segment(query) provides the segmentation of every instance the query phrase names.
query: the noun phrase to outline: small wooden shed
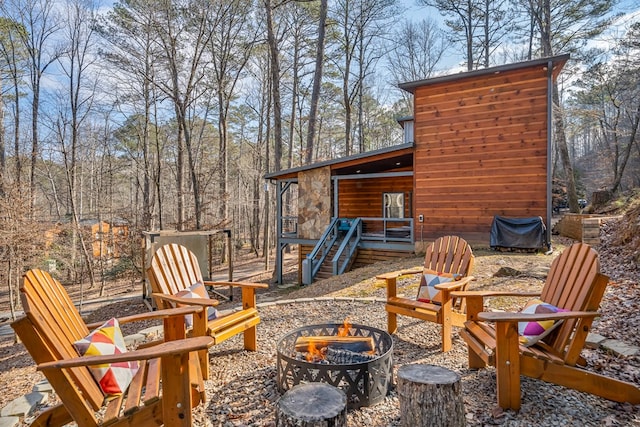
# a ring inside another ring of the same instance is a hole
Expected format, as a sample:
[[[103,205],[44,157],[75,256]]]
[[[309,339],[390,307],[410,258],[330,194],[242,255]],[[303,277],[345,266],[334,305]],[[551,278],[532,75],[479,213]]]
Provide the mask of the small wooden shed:
[[[361,228],[348,233],[357,234],[357,249],[352,252],[350,263],[357,265],[420,251],[430,242],[443,235],[456,234],[475,244],[488,246],[491,224],[495,215],[507,217],[542,217],[547,227],[547,243],[551,240],[549,228],[552,212],[551,191],[552,92],[554,81],[570,56],[562,55],[400,84],[400,88],[415,95],[413,121],[403,119],[406,140],[402,145],[268,174],[264,177],[275,183],[278,191],[276,278],[282,280],[282,252],[289,244],[298,244],[300,249],[300,268],[304,269],[305,258],[312,265],[319,251],[325,258],[340,257],[329,252],[328,244],[344,246],[342,239],[350,226]],[[288,212],[285,200],[298,201],[293,212]],[[292,196],[287,194],[295,185],[298,191]]]

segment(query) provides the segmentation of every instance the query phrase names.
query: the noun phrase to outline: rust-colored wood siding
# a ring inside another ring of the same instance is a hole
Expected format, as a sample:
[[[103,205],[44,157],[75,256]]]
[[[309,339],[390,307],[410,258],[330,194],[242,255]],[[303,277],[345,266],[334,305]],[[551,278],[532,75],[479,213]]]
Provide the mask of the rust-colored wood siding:
[[[338,186],[339,195],[338,200],[338,216],[347,218],[366,217],[372,217],[381,218],[383,215],[383,193],[388,192],[400,192],[404,193],[404,200],[405,208],[404,215],[406,219],[412,216],[411,207],[412,207],[413,177],[409,176],[399,176],[397,177],[392,177],[361,179],[350,179],[340,180]]]
[[[470,241],[488,243],[491,223],[494,215],[514,217],[546,216],[547,188],[547,73],[542,67],[501,72],[484,77],[439,83],[415,88],[415,154],[414,159],[415,199],[415,218],[424,214],[424,230],[416,220],[416,235],[428,240],[451,233],[460,235]]]

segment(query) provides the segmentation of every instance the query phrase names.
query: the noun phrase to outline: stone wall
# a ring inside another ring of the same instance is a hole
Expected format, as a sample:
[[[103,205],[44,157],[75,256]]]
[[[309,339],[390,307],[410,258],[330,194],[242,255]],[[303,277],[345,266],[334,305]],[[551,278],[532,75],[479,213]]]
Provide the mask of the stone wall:
[[[331,193],[331,172],[329,167],[325,167],[298,173],[298,204],[299,208],[298,217],[298,237],[305,239],[319,239],[331,221],[332,212]]]

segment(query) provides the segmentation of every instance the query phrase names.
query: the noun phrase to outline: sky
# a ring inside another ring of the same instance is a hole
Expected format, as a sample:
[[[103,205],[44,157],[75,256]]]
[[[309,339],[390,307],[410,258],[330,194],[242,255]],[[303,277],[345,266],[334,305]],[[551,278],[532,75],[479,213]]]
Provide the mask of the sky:
[[[593,45],[605,48],[622,35],[631,23],[640,20],[640,0],[619,0],[614,13],[621,13],[625,15],[617,20],[615,25],[603,35],[593,42]],[[401,0],[401,3],[406,10],[404,14],[407,18],[415,21],[419,21],[429,17],[439,23],[443,29],[446,29],[443,17],[437,9],[429,6],[419,5],[416,0]],[[451,49],[448,54],[443,63],[442,68],[451,72],[463,71],[466,68],[459,64],[464,61],[462,57],[454,54],[456,50]],[[445,70],[445,74],[450,73]]]

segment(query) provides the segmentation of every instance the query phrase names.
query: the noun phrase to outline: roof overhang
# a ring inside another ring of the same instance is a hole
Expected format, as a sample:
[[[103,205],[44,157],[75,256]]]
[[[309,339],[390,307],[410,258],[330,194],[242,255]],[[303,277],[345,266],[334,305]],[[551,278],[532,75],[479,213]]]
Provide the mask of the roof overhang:
[[[297,178],[299,172],[325,167],[330,167],[332,175],[342,175],[365,174],[384,172],[413,166],[414,142],[393,146],[371,151],[337,159],[323,161],[281,171],[269,173],[265,175],[265,179],[272,180],[282,180],[286,179]]]
[[[553,69],[553,78],[555,79],[569,58],[570,54],[565,54],[552,57],[543,58],[527,61],[480,69],[454,74],[441,76],[433,78],[403,83],[399,83],[398,87],[410,93],[414,93],[416,88],[431,85],[448,82],[481,77],[487,75],[498,74],[519,69],[541,67],[542,70],[547,71],[550,64]]]

